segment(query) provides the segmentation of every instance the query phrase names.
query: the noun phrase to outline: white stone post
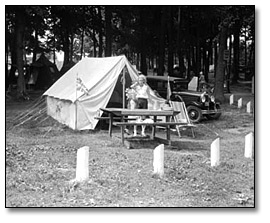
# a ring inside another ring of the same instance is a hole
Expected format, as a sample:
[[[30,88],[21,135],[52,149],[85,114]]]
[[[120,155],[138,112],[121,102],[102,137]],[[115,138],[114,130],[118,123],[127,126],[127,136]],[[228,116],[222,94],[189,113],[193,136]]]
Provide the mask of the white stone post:
[[[253,145],[254,147],[253,138],[253,134],[252,132],[248,134],[245,137],[245,157],[248,158],[253,158]]]
[[[250,100],[247,104],[247,113],[251,113],[251,103]]]
[[[241,97],[238,101],[238,108],[242,108],[242,99]]]
[[[88,179],[89,177],[89,147],[87,146],[81,147],[83,148],[78,149],[77,154],[76,175],[76,181],[83,181]]]
[[[161,178],[164,174],[164,144],[162,144],[158,146],[154,149],[153,156],[154,154],[153,164],[154,170],[154,174],[158,174]]]
[[[230,104],[231,106],[234,102],[234,97],[233,93],[230,97]]]
[[[218,166],[220,161],[220,139],[218,138],[214,140],[211,145],[211,166]]]

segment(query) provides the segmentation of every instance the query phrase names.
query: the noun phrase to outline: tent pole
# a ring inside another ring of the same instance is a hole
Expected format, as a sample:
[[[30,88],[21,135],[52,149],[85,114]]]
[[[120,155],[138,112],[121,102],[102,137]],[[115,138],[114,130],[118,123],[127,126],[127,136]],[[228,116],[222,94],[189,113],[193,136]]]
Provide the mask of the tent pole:
[[[123,102],[122,105],[123,103],[123,108],[125,108],[125,84],[126,86],[125,80],[126,82],[125,77],[126,67],[124,67],[123,72],[123,78],[122,82],[123,86],[122,95]]]
[[[170,100],[171,92],[171,90],[169,78],[170,78],[168,74],[167,81],[167,100]]]

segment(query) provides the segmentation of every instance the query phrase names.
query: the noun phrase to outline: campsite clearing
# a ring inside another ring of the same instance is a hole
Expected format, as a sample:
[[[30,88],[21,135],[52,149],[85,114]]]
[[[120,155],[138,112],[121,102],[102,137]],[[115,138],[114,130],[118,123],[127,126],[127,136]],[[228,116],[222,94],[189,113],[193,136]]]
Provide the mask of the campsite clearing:
[[[181,131],[183,138],[179,139],[176,132],[171,134],[173,142],[171,147],[165,146],[165,174],[163,178],[156,177],[153,173],[153,150],[159,143],[145,139],[135,141],[132,149],[128,150],[121,144],[120,128],[114,128],[115,134],[111,139],[108,135],[107,129],[101,130],[74,131],[50,118],[39,124],[32,122],[12,128],[15,122],[14,117],[22,113],[31,103],[8,101],[6,105],[6,207],[253,207],[255,190],[254,179],[254,159],[248,159],[244,157],[245,135],[254,130],[254,116],[245,112],[245,108],[239,109],[235,106],[223,105],[223,113],[219,120],[201,122],[195,130],[196,138],[192,138],[189,131]],[[82,183],[71,182],[75,178],[76,166],[76,150],[84,146],[90,146],[89,175],[89,181]],[[220,165],[216,167],[210,167],[210,145],[218,134],[220,138]]]

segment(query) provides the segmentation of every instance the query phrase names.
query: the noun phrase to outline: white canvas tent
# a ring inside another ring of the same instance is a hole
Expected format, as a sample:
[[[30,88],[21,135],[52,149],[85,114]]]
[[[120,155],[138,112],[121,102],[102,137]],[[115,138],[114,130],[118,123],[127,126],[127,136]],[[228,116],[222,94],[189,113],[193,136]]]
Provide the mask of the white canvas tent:
[[[95,117],[102,115],[99,109],[107,107],[108,103],[123,103],[123,90],[131,85],[131,82],[137,79],[138,75],[137,71],[129,62],[125,56],[115,56],[117,57],[95,58],[84,58],[63,75],[62,77],[43,94],[46,98],[47,106],[47,114],[49,115],[61,123],[66,125],[73,129],[81,130],[90,129],[94,129],[99,121]],[[149,102],[149,108],[155,104],[162,104],[166,100],[157,97],[151,89],[151,94]],[[122,72],[125,66],[127,71],[128,72]],[[123,78],[123,73],[125,74]]]

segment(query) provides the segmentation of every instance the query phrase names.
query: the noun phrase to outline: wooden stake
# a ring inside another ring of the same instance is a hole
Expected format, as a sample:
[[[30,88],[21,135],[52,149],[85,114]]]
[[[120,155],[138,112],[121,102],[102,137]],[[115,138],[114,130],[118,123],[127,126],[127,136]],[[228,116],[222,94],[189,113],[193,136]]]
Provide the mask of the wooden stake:
[[[126,74],[125,76],[126,70],[126,66],[125,66],[122,71],[122,76],[123,74],[122,79],[122,98],[123,96],[122,101],[122,106],[124,109],[126,105],[125,104],[126,97],[125,94],[126,76],[125,78]]]
[[[89,147],[87,146],[81,147],[83,148],[78,149],[77,154],[77,158],[76,175],[76,181],[83,181],[88,179],[89,177]]]
[[[153,161],[154,173],[159,175],[161,178],[164,174],[164,144],[162,144],[160,145],[155,148],[153,153],[154,157]]]
[[[218,138],[214,140],[211,145],[211,166],[218,166],[220,161],[220,139]]]

